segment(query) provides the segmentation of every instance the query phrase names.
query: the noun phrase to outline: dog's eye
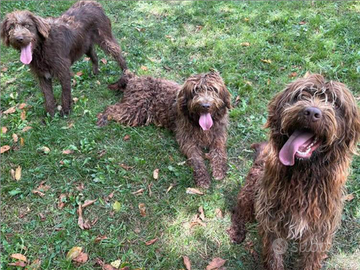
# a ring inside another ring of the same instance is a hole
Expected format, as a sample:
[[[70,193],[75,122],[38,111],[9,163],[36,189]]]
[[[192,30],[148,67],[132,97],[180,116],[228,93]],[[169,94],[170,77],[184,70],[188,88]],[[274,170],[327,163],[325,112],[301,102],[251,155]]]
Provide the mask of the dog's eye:
[[[28,29],[29,27],[30,29],[30,24],[24,24],[24,27]]]
[[[10,24],[9,26],[9,30],[11,30],[15,28],[15,25],[14,24]]]

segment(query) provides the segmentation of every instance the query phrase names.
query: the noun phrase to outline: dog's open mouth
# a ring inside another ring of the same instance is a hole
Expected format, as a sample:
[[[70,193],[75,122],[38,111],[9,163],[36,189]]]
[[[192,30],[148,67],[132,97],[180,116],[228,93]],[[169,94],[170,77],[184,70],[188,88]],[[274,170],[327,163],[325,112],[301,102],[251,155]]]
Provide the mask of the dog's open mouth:
[[[23,64],[30,64],[30,63],[32,60],[32,46],[30,41],[29,44],[23,47],[21,47],[21,51],[20,60]]]
[[[320,143],[316,137],[314,133],[309,130],[295,130],[281,149],[279,153],[279,158],[282,164],[286,166],[293,166],[295,163],[295,157],[305,159],[310,158],[313,152],[319,147]]]
[[[208,130],[212,127],[213,123],[213,121],[210,113],[203,113],[202,115],[201,113],[199,120],[199,124],[204,131]]]

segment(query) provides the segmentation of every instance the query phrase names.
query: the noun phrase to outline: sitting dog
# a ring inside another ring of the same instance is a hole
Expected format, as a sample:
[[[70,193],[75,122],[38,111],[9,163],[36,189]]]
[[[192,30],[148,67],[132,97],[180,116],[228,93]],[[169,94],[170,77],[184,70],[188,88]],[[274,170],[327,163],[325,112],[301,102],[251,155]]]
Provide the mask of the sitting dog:
[[[228,117],[228,110],[230,106],[230,95],[219,73],[213,72],[191,76],[182,86],[171,81],[149,77],[138,77],[126,71],[127,86],[123,89],[124,95],[120,102],[107,108],[103,113],[98,116],[98,125],[105,125],[108,119],[112,119],[125,125],[132,126],[146,125],[153,123],[158,126],[162,126],[174,131],[182,152],[187,156],[194,171],[194,178],[197,185],[206,188],[210,186],[210,177],[207,171],[202,150],[207,147],[209,151],[207,155],[210,160],[213,177],[218,180],[225,178],[227,168],[227,157],[226,148]]]
[[[42,18],[33,14],[29,11],[15,11],[6,15],[1,27],[1,38],[6,46],[11,46],[20,51],[20,61],[25,64],[30,65],[30,69],[37,77],[39,81],[41,89],[44,95],[46,112],[53,116],[55,112],[56,104],[52,87],[52,78],[57,77],[61,83],[62,89],[62,114],[69,114],[71,107],[71,81],[70,68],[73,63],[85,54],[90,57],[93,65],[93,73],[98,74],[98,58],[94,49],[95,44],[99,45],[106,53],[112,55],[118,63],[123,71],[127,69],[125,61],[121,54],[121,49],[112,34],[110,20],[105,14],[100,4],[96,2],[86,1],[81,1],[76,3],[60,17],[56,18]],[[126,83],[122,76],[118,82],[110,86],[111,88],[124,87]]]
[[[347,178],[352,157],[356,150],[360,135],[360,113],[354,97],[343,83],[331,81],[326,81],[321,75],[313,74],[303,78],[299,79],[288,85],[286,89],[275,96],[269,104],[269,112],[267,126],[271,130],[268,144],[261,144],[256,146],[259,153],[239,194],[236,207],[232,217],[232,224],[229,233],[233,241],[238,243],[244,240],[246,232],[245,223],[257,220],[259,224],[259,230],[263,243],[263,256],[265,269],[284,269],[283,258],[287,245],[287,241],[294,240],[298,243],[298,248],[300,256],[300,269],[320,269],[322,261],[330,247],[334,233],[339,225],[343,206],[342,196]]]

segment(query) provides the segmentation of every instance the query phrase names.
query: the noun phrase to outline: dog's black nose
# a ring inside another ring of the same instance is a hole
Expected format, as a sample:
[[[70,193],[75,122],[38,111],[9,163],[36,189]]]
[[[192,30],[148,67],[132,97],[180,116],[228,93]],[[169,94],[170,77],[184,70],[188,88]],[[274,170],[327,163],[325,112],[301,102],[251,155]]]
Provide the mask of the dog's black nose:
[[[201,104],[202,108],[207,109],[209,109],[211,105],[212,104],[207,103],[203,103]]]
[[[22,36],[19,36],[15,37],[16,40],[21,43],[22,41],[23,43],[23,37]]]
[[[322,115],[322,114],[321,110],[315,107],[307,107],[304,111],[304,116],[310,121],[315,122],[321,119]]]

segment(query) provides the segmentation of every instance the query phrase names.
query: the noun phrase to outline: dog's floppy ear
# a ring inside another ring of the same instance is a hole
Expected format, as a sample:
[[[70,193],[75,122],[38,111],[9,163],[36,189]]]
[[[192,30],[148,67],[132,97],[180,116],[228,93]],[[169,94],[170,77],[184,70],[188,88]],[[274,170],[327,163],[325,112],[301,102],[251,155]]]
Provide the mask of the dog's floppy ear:
[[[181,88],[178,93],[177,98],[177,107],[179,112],[185,113],[187,110],[187,104],[189,100],[190,98],[191,100],[191,93],[193,86],[192,82],[186,81]]]
[[[4,20],[1,25],[1,36],[2,42],[3,42],[5,46],[9,46],[10,44],[8,32],[10,30],[9,27],[9,22],[8,17],[7,15],[4,19]]]
[[[224,101],[225,105],[228,109],[231,109],[231,97],[230,93],[226,87],[224,84],[220,92],[220,96],[223,101]]]
[[[50,30],[50,24],[44,19],[40,17],[33,14],[34,13],[29,13],[29,15],[35,24],[38,31],[44,38],[48,38]]]

